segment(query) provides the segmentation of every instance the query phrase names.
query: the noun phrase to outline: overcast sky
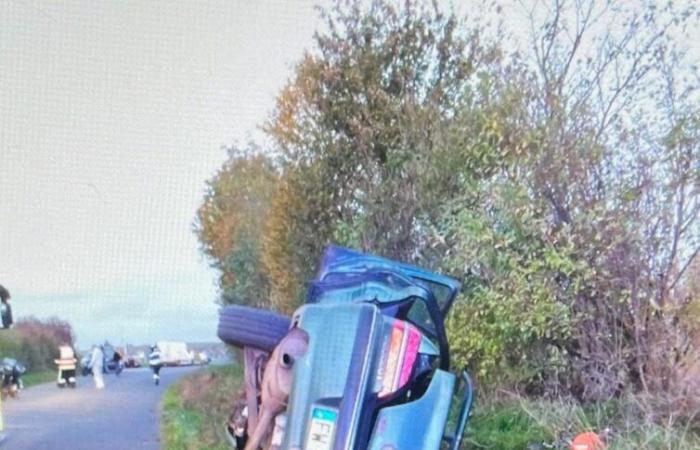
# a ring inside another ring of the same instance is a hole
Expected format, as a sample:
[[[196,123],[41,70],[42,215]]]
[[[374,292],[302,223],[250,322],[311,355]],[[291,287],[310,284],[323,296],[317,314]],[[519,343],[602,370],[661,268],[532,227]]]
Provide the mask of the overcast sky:
[[[294,0],[181,2],[177,1],[103,1],[41,2],[6,0],[0,4],[0,283],[11,291],[15,316],[59,316],[72,322],[81,347],[103,340],[138,343],[159,339],[214,340],[216,325],[216,275],[199,253],[192,223],[207,180],[226,158],[222,146],[245,140],[272,108],[274,97],[291,73],[292,66],[309,44],[318,20],[311,1]]]
[[[313,0],[129,1],[79,1],[49,2],[25,0],[0,0],[0,283],[12,292],[15,316],[59,316],[73,323],[81,347],[106,339],[116,342],[146,343],[157,339],[216,340],[216,274],[202,257],[192,227],[195,212],[202,199],[205,183],[227,157],[222,147],[247,140],[273,107],[274,99],[306,47],[310,47],[318,19]],[[525,22],[511,21],[508,28],[516,37],[525,33]],[[700,54],[697,38],[687,41],[694,55]],[[474,13],[467,2],[456,2],[459,11]]]

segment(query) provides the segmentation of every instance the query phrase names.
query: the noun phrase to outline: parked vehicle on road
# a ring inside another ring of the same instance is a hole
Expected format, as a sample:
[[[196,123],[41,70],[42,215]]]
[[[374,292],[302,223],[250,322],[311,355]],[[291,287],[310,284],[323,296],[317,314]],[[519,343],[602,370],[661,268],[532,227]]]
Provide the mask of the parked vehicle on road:
[[[289,318],[268,311],[240,306],[228,306],[221,311],[218,334],[223,341],[244,349],[245,391],[233,412],[228,429],[233,444],[238,449],[383,450],[437,450],[443,447],[458,450],[472,404],[472,384],[466,372],[452,374],[444,319],[460,287],[456,280],[406,264],[338,247],[328,247],[325,253],[317,277],[310,285],[306,303]],[[453,401],[461,380],[464,392]],[[447,430],[448,416],[453,418],[454,430]]]
[[[207,365],[211,363],[212,362],[212,358],[211,357],[207,352],[202,351],[200,352],[196,352],[194,356],[194,364],[203,365]]]
[[[171,366],[192,365],[194,362],[194,353],[190,350],[185,342],[177,341],[158,341],[156,344],[161,354],[161,361],[163,366]]]
[[[81,357],[80,362],[80,367],[81,375],[83,376],[87,376],[91,374],[92,370],[90,364],[91,358],[91,354],[92,353],[88,352]]]
[[[127,358],[124,364],[125,368],[137,368],[141,367],[141,362],[135,358],[134,357],[130,357],[128,358]]]
[[[123,371],[124,367],[123,359],[119,353],[115,349],[111,344],[105,343],[102,347],[104,355],[104,359],[103,370],[104,373],[114,373],[118,375]]]
[[[23,388],[23,383],[21,377],[26,371],[26,367],[15,359],[11,358],[3,358],[0,365],[2,377],[2,385],[1,394],[3,398],[9,397],[16,397]]]
[[[124,363],[120,354],[118,354],[112,345],[107,342],[101,346],[104,356],[103,369],[103,373],[107,374],[112,373],[118,375],[124,370]],[[88,351],[81,359],[81,372],[83,376],[86,376],[92,374],[92,369],[90,365],[92,354]]]

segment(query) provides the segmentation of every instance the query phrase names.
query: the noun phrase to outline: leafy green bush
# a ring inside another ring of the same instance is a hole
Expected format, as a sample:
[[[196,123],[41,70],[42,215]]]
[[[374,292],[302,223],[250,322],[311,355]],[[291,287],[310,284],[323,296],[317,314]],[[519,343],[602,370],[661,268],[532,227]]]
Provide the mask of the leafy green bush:
[[[334,1],[322,14],[325,25],[316,32],[313,46],[302,56],[263,127],[267,147],[232,155],[211,183],[198,217],[202,247],[222,273],[222,302],[271,298],[258,304],[289,312],[295,309],[324,245],[332,241],[448,273],[464,281],[464,290],[449,320],[450,340],[457,365],[471,365],[482,384],[524,387],[527,394],[570,395],[593,402],[615,398],[625,389],[700,399],[700,394],[688,392],[684,366],[698,359],[697,341],[687,329],[690,301],[698,298],[698,213],[698,165],[700,146],[700,90],[695,82],[696,61],[676,45],[676,37],[696,24],[695,8],[642,2],[626,8],[606,2],[557,2],[550,8],[518,19],[530,23],[530,41],[523,46],[510,46],[510,37],[478,20],[462,19],[428,1]]]
[[[568,370],[565,350],[570,334],[571,318],[568,301],[576,287],[570,280],[576,266],[563,250],[557,249],[536,234],[541,224],[536,212],[517,187],[505,186],[485,188],[483,194],[489,207],[482,209],[464,209],[450,212],[443,221],[443,233],[453,242],[456,251],[444,263],[450,271],[467,273],[463,291],[448,320],[448,333],[456,364],[470,367],[483,384],[502,385],[524,384],[531,389],[549,381],[555,381]]]

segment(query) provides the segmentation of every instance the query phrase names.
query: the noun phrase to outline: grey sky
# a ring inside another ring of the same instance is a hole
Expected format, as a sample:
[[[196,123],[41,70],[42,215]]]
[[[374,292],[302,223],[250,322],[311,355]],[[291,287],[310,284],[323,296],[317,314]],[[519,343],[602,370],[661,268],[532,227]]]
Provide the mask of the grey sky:
[[[103,339],[140,343],[162,338],[215,340],[216,314],[215,274],[201,257],[191,226],[207,180],[226,158],[222,146],[246,140],[274,105],[274,98],[310,41],[318,21],[312,0],[130,1],[79,1],[51,2],[8,0],[0,2],[0,212],[0,283],[11,289],[16,315],[60,316],[73,322],[81,347]],[[527,28],[523,21],[511,20],[509,29],[516,37],[514,44],[524,45]],[[693,55],[700,54],[698,39],[687,42]],[[460,11],[474,13],[467,2],[454,1]],[[508,8],[505,15],[511,19],[515,11]]]
[[[191,225],[207,179],[226,158],[221,146],[246,139],[273,106],[273,99],[310,40],[318,19],[311,1],[287,0],[268,1],[148,2],[37,2],[15,0],[0,2],[0,260],[0,283],[11,289],[16,315],[60,316],[73,322],[81,347],[100,340],[143,342],[163,338],[210,340],[216,338],[215,273],[200,256]]]

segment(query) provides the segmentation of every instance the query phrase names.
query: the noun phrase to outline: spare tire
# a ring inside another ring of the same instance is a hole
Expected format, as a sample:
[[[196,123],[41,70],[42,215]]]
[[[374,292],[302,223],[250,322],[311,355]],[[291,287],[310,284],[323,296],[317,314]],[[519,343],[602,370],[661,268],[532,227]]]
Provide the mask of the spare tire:
[[[239,347],[252,347],[268,352],[272,352],[279,342],[288,332],[291,325],[291,318],[270,311],[238,305],[231,305],[223,308],[220,313],[217,333],[219,338],[224,342]]]

